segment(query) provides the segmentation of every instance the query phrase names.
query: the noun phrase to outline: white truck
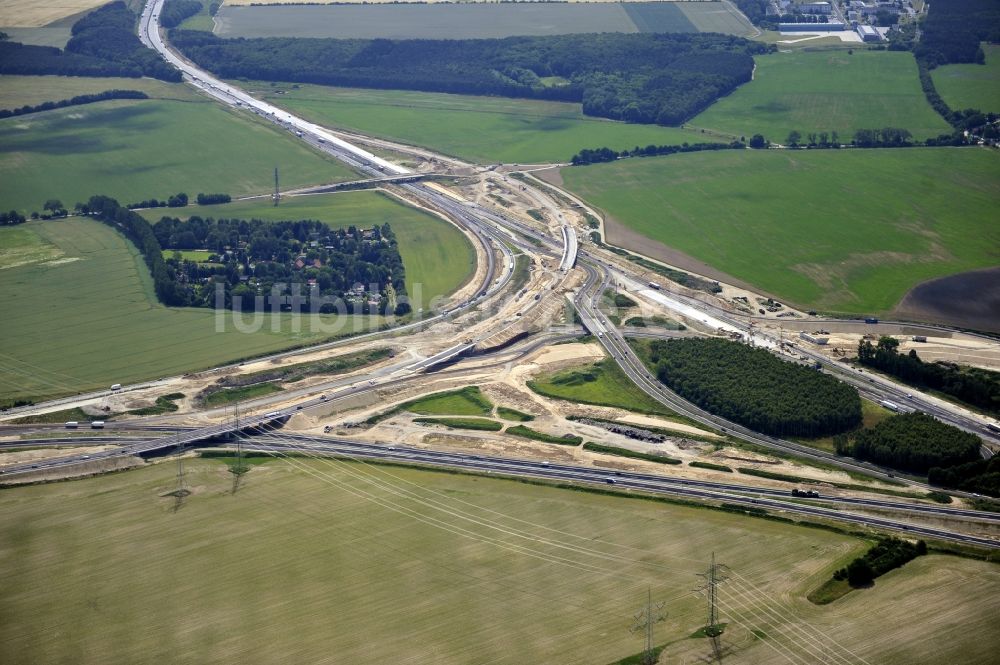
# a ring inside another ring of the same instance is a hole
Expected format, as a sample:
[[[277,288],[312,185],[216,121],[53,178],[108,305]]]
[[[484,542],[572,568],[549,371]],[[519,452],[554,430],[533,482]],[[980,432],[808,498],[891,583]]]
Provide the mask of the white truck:
[[[890,401],[886,400],[881,400],[880,403],[883,407],[891,411],[896,412],[900,412],[900,407],[894,403]]]

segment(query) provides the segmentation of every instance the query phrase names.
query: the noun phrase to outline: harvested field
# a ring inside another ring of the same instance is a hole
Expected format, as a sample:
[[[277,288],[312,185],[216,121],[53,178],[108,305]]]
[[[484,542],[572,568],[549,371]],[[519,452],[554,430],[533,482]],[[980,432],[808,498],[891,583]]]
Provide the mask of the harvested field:
[[[59,0],[55,2],[41,0],[0,0],[0,26],[32,28],[41,27],[82,12],[106,4],[108,0]]]
[[[724,620],[731,625],[722,640],[727,664],[774,663],[775,649],[797,662],[827,662],[847,649],[869,662],[891,665],[955,662],[986,665],[998,647],[991,610],[1000,586],[1000,574],[995,564],[928,555],[827,607],[811,606],[804,595],[865,547],[857,538],[721,512],[543,487],[497,479],[326,461],[255,459],[235,496],[226,463],[204,459],[185,463],[187,496],[180,502],[168,494],[176,488],[175,467],[170,464],[70,483],[22,488],[0,492],[0,569],[6,581],[0,593],[0,660],[11,665],[42,662],[231,663],[318,662],[373,663],[610,663],[636,652],[642,644],[627,628],[650,586],[654,599],[667,601],[671,618],[656,630],[670,662],[699,662],[712,652],[708,642],[688,637],[703,624],[703,600],[691,592],[712,550],[732,571],[719,596]]]

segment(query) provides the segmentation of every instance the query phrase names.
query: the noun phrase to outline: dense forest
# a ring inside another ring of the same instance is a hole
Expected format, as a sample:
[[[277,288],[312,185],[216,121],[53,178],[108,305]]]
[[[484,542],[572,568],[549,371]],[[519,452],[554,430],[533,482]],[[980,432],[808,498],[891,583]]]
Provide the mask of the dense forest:
[[[248,78],[368,88],[397,89],[534,98],[582,102],[584,114],[640,123],[679,124],[751,78],[754,54],[769,52],[774,47],[720,34],[624,34],[614,33],[474,40],[349,40],[289,38],[221,39],[208,32],[172,30],[169,39],[194,62],[224,78]],[[547,85],[544,77],[560,77],[566,84]]]
[[[148,76],[174,82],[182,80],[180,72],[162,60],[158,54],[142,45],[135,31],[136,17],[122,1],[108,4],[84,16],[72,26],[71,37],[64,50],[48,47],[27,45],[6,41],[0,42],[0,74],[135,77]]]
[[[994,497],[1000,497],[1000,456],[995,456],[988,460],[978,460],[950,467],[935,467],[930,469],[928,473],[928,481],[934,485],[987,495]]]
[[[113,89],[99,93],[80,95],[67,99],[56,101],[48,101],[34,106],[26,105],[13,109],[0,109],[0,118],[4,118],[51,110],[71,106],[87,104],[114,99],[147,99],[148,95],[142,91]]]
[[[861,401],[855,389],[813,369],[781,360],[766,350],[720,339],[697,339],[693,338],[651,342],[648,347],[649,359],[655,366],[658,378],[680,395],[708,411],[762,433],[780,436],[803,436],[816,437],[842,433],[861,424]]]
[[[921,38],[914,46],[915,56],[930,68],[949,63],[984,63],[984,55],[980,42],[1000,42],[1000,4],[995,0],[934,0],[923,23]]]
[[[858,359],[860,363],[891,375],[914,387],[937,390],[994,415],[1000,415],[1000,373],[976,368],[962,368],[953,364],[940,362],[928,363],[921,360],[915,350],[903,355],[898,353],[899,342],[893,338],[883,336],[875,346],[863,339],[858,346]]]
[[[395,309],[397,297],[405,295],[405,273],[395,237],[388,224],[368,230],[356,228],[333,229],[321,222],[308,220],[276,222],[202,218],[195,215],[186,221],[164,217],[152,227],[158,243],[168,253],[167,264],[188,294],[188,305],[214,307],[217,285],[223,285],[227,308],[235,297],[242,297],[242,309],[273,308],[272,294],[279,297],[277,304],[286,309],[307,310],[316,298],[316,310],[320,311],[319,298],[331,296],[342,301],[342,311],[356,312]],[[206,263],[184,259],[181,253],[169,258],[170,250],[206,249],[212,252]],[[253,301],[258,295],[268,299],[262,305]],[[324,311],[338,311],[332,301]]]
[[[911,473],[924,475],[933,467],[947,468],[978,460],[981,440],[972,434],[941,422],[926,413],[912,412],[891,417],[870,428],[863,429],[853,437],[853,442],[849,443],[842,439],[837,440],[837,452]]]

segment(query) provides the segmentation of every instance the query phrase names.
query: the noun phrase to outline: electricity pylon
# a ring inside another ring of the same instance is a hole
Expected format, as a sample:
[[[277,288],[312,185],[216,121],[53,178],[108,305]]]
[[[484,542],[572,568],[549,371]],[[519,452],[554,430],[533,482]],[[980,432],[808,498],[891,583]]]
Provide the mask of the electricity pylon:
[[[653,635],[653,625],[665,621],[667,614],[663,612],[664,602],[659,602],[654,605],[651,598],[651,590],[648,590],[647,604],[635,616],[629,632],[636,633],[642,631],[645,636],[645,647],[642,660],[642,665],[654,665],[656,661],[656,654],[654,650]]]

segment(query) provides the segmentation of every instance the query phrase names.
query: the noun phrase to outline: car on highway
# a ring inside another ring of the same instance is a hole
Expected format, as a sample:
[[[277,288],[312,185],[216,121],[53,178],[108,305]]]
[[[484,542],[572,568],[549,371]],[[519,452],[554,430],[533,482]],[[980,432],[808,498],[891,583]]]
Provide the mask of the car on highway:
[[[606,481],[607,484],[612,484],[610,485],[616,484],[616,480],[613,478],[607,478]]]

